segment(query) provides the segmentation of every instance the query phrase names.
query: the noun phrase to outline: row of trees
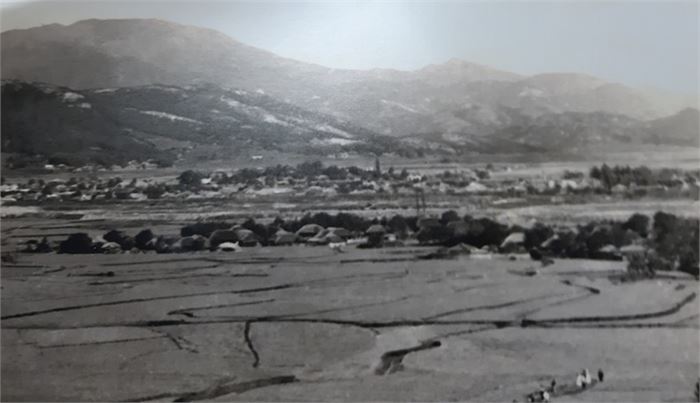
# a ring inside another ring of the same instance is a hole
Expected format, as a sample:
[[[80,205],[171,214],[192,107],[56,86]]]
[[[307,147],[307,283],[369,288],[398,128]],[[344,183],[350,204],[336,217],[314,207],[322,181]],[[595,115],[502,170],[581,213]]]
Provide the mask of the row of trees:
[[[589,177],[600,180],[604,187],[610,191],[613,187],[619,184],[627,186],[634,184],[638,186],[651,186],[658,185],[673,186],[679,184],[678,177],[682,178],[688,181],[693,181],[700,177],[700,171],[687,172],[677,169],[664,168],[657,170],[653,170],[646,166],[633,167],[616,165],[611,167],[604,163],[601,167],[595,166],[590,169]]]
[[[287,220],[279,217],[265,225],[249,217],[241,225],[244,229],[250,230],[263,245],[271,244],[280,229],[294,233],[307,224],[316,224],[324,228],[335,227],[344,228],[356,236],[364,235],[371,226],[381,224],[388,233],[393,233],[399,238],[414,237],[423,245],[453,246],[461,243],[481,248],[510,253],[517,250],[528,251],[535,260],[547,257],[609,259],[622,260],[619,248],[629,245],[635,245],[641,250],[629,255],[628,271],[636,276],[653,277],[659,270],[680,270],[696,276],[700,275],[698,258],[700,223],[697,219],[688,219],[661,212],[656,213],[651,221],[646,215],[636,214],[623,222],[593,222],[573,228],[554,227],[540,223],[528,228],[507,225],[485,217],[475,218],[468,215],[461,217],[454,211],[446,211],[438,218],[395,215],[391,217],[369,218],[349,213],[330,214],[321,212]],[[232,228],[234,223],[222,221],[204,221],[181,227],[180,237],[199,235],[209,238],[215,230]],[[135,246],[143,250],[139,237],[147,233],[153,239],[153,234],[147,229],[136,236],[125,250]],[[125,243],[115,239],[108,239],[107,235],[122,234],[117,231],[111,231],[103,238],[110,242]],[[509,235],[522,232],[522,237]],[[85,247],[89,249],[90,242],[84,241]]]
[[[618,248],[634,244],[643,245],[648,251],[647,256],[642,260],[643,266],[640,270],[652,272],[659,270],[680,270],[698,276],[698,232],[699,224],[697,219],[688,219],[661,212],[655,214],[652,221],[647,215],[635,214],[625,221],[593,222],[573,228],[558,228],[539,223],[527,229],[517,226],[509,226],[485,217],[477,218],[468,215],[461,217],[454,211],[446,211],[437,219],[422,219],[418,217],[397,215],[372,219],[349,213],[340,213],[333,215],[323,212],[307,214],[300,218],[285,220],[279,217],[269,224],[261,224],[252,219],[246,220],[241,226],[252,231],[265,243],[280,229],[294,233],[306,224],[317,224],[323,227],[340,227],[361,235],[372,225],[380,224],[399,238],[405,238],[412,234],[423,244],[451,246],[462,243],[478,247],[498,248],[511,233],[524,232],[523,248],[547,256],[565,258],[622,259],[619,253],[608,250],[610,246]],[[230,227],[231,223],[197,223],[195,232],[190,225],[189,232],[205,235],[216,229]],[[639,259],[632,257],[633,265],[639,265]]]
[[[401,239],[413,234],[423,244],[450,246],[463,243],[478,247],[490,246],[497,249],[511,233],[524,232],[523,248],[529,251],[536,250],[543,255],[554,257],[607,259],[621,256],[605,250],[609,245],[618,248],[634,244],[642,245],[652,252],[653,258],[647,258],[651,270],[679,270],[698,275],[699,224],[697,219],[688,219],[661,212],[656,213],[652,221],[647,215],[635,214],[625,221],[593,222],[573,228],[559,228],[540,223],[526,229],[518,226],[508,226],[486,217],[476,218],[468,215],[461,217],[454,211],[446,211],[437,219],[424,219],[414,216],[395,215],[391,217],[369,218],[349,213],[340,213],[333,215],[323,212],[307,214],[300,218],[286,220],[278,217],[269,224],[260,224],[250,217],[241,226],[252,231],[262,240],[269,240],[280,228],[293,233],[308,224],[317,224],[323,227],[340,227],[361,235],[372,225],[380,224]],[[196,233],[207,236],[216,229],[231,227],[231,223],[208,222],[188,226],[185,235]]]
[[[635,214],[624,222],[591,223],[577,227],[576,231],[564,229],[555,230],[543,224],[538,224],[525,231],[525,246],[528,250],[539,248],[551,256],[577,258],[608,258],[611,254],[599,252],[608,244],[618,248],[633,244],[644,245],[645,253],[630,256],[630,270],[639,273],[652,274],[660,270],[679,270],[698,276],[698,259],[700,244],[699,234],[700,222],[696,219],[685,218],[662,212],[657,212],[651,221],[647,215]]]

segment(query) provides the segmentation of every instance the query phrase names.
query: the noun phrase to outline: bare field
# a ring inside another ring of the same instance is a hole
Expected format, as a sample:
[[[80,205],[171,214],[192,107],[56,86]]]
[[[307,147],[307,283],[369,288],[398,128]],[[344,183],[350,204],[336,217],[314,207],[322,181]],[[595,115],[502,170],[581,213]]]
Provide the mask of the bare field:
[[[91,232],[116,226],[131,228],[162,226],[170,232],[177,233],[177,227],[200,219],[240,220],[251,217],[263,222],[278,216],[285,218],[298,218],[307,213],[312,214],[319,212],[334,214],[346,212],[369,217],[390,217],[397,214],[405,216],[415,215],[415,199],[408,197],[345,198],[282,202],[272,200],[245,200],[223,199],[151,202],[89,203],[68,203],[38,206],[2,206],[2,215],[6,218],[4,228],[12,231],[16,237],[64,236],[76,229]],[[444,196],[431,199],[426,210],[427,214],[438,215],[447,210],[453,210],[462,216],[467,214],[477,217],[487,217],[509,224],[528,225],[535,221],[574,225],[601,220],[613,220],[624,221],[635,212],[652,216],[659,210],[679,216],[694,218],[700,217],[700,201],[689,199],[660,200],[651,198],[631,200],[600,197],[595,201],[574,200],[553,202],[547,198],[532,199],[504,198],[481,196]],[[15,229],[16,225],[23,227]]]
[[[335,253],[327,247],[292,247],[245,248],[241,253],[78,255],[21,255],[15,264],[2,267],[2,400],[111,400],[372,401],[523,401],[526,394],[556,378],[560,385],[572,384],[580,368],[605,369],[606,381],[578,394],[555,395],[556,401],[690,401],[698,370],[698,282],[682,277],[615,285],[608,276],[624,269],[624,263],[561,259],[532,278],[520,274],[537,263],[524,256],[512,261],[500,256],[437,261],[416,259],[429,248],[392,248]]]

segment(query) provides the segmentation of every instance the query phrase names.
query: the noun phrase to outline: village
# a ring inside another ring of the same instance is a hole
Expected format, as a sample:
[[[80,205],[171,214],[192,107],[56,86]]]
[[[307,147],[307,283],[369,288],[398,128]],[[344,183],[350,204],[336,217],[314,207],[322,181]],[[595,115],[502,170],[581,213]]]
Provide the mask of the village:
[[[276,197],[286,200],[295,197],[306,197],[330,199],[341,197],[392,196],[415,198],[424,203],[426,195],[488,195],[508,197],[575,195],[612,195],[622,198],[651,196],[663,198],[685,197],[697,200],[700,194],[700,170],[686,171],[675,169],[664,169],[654,172],[646,168],[643,180],[633,176],[624,180],[611,180],[603,177],[595,169],[590,172],[566,171],[556,176],[519,177],[510,174],[510,166],[494,167],[491,163],[480,168],[451,170],[438,173],[411,172],[404,168],[400,172],[392,167],[383,172],[378,158],[373,169],[355,167],[324,166],[319,162],[303,163],[294,167],[280,165],[264,168],[245,168],[227,172],[220,170],[208,173],[187,170],[174,177],[150,177],[143,175],[127,180],[118,176],[119,171],[99,171],[101,175],[83,173],[94,171],[94,167],[72,169],[70,178],[32,179],[10,183],[4,178],[0,190],[3,205],[21,204],[26,205],[67,201],[78,202],[171,200],[192,200],[238,198],[248,199]],[[129,166],[144,170],[149,169],[148,163],[139,164],[135,162]],[[114,172],[115,176],[106,176],[105,172]],[[630,167],[614,167],[623,170]],[[644,167],[633,169],[642,171]]]

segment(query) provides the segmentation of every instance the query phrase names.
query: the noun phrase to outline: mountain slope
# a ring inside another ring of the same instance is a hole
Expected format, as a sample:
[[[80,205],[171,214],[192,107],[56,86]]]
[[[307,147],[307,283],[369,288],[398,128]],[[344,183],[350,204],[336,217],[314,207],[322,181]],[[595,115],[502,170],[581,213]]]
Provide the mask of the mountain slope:
[[[2,32],[2,77],[52,83],[80,89],[160,84],[182,86],[207,83],[253,91],[260,89],[277,99],[294,103],[306,109],[336,116],[380,133],[401,137],[422,132],[452,133],[471,130],[485,123],[455,118],[451,111],[475,106],[496,111],[503,107],[516,108],[531,116],[553,113],[597,111],[643,119],[649,119],[667,115],[669,98],[657,99],[646,92],[583,75],[555,73],[527,77],[456,59],[414,71],[378,69],[364,71],[333,69],[280,57],[269,52],[245,45],[213,30],[149,19],[126,19],[122,20],[85,20],[66,26],[56,24],[23,30]]]
[[[31,155],[38,154],[51,158],[59,162],[77,165],[88,162],[95,162],[105,165],[125,162],[133,159],[138,160],[154,159],[164,165],[170,165],[174,159],[174,155],[167,151],[158,149],[154,144],[143,139],[111,120],[109,116],[92,107],[89,99],[80,93],[49,85],[39,84],[30,84],[17,81],[2,82],[2,149],[4,153],[15,153]]]
[[[681,145],[700,146],[700,111],[697,109],[687,108],[674,115],[650,121],[648,125],[650,134],[650,139],[653,143],[662,144],[669,143]]]
[[[378,135],[368,130],[330,116],[308,111],[290,104],[277,101],[262,93],[225,89],[210,85],[189,86],[185,88],[159,85],[132,87],[78,90],[38,83],[29,83],[13,80],[2,83],[2,131],[3,151],[51,156],[73,152],[79,159],[107,164],[155,158],[171,161],[175,155],[188,153],[197,148],[210,150],[211,154],[224,156],[257,150],[276,150],[292,153],[329,153],[343,151],[374,153],[389,150],[400,153],[408,149],[393,139]]]
[[[446,132],[428,130],[399,138],[377,134],[353,123],[276,100],[264,93],[206,85],[180,87],[160,85],[79,90],[45,84],[8,80],[2,82],[2,151],[30,155],[40,154],[53,160],[76,165],[91,162],[107,165],[135,160],[153,159],[167,165],[178,157],[219,159],[271,150],[287,153],[319,155],[341,152],[376,154],[392,153],[404,156],[432,154],[497,153],[553,153],[582,155],[597,147],[651,144],[700,145],[699,111],[688,109],[674,116],[649,122],[601,112],[586,113],[578,112],[550,113],[533,116],[515,108],[472,105],[456,110],[447,108],[435,117],[445,122],[452,118],[469,126],[457,124]],[[404,109],[408,107],[382,100],[387,107]],[[408,115],[418,112],[405,110]]]
[[[2,34],[3,50],[3,77],[35,81],[48,81],[45,74],[52,74],[52,83],[69,86],[77,89],[143,85],[158,83],[180,85],[208,82],[246,88],[245,83],[268,83],[273,87],[289,79],[300,78],[288,73],[308,71],[315,73],[326,70],[279,57],[272,54],[240,43],[214,30],[193,27],[152,19],[129,19],[125,20],[85,20],[66,26],[55,24],[31,29],[7,31]],[[51,66],[49,73],[44,66]]]

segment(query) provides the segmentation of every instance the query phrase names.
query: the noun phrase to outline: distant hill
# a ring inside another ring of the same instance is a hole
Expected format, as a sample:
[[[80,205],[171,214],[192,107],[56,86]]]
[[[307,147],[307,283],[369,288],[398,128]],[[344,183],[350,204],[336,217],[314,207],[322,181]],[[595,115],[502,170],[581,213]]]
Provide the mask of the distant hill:
[[[10,80],[2,82],[2,140],[3,152],[44,155],[50,157],[72,158],[74,163],[90,161],[108,164],[153,158],[168,163],[180,155],[202,148],[219,157],[255,150],[275,150],[293,153],[329,153],[347,151],[366,153],[380,153],[386,150],[399,153],[407,149],[396,140],[326,115],[310,112],[290,104],[277,101],[264,94],[242,90],[230,90],[208,85],[181,87],[157,85],[135,87],[77,90],[40,83],[32,83]]]
[[[355,152],[367,155],[391,153],[408,157],[473,153],[540,153],[585,154],[589,149],[603,145],[652,144],[699,146],[698,109],[687,109],[673,116],[651,121],[643,121],[625,116],[598,112],[578,112],[548,113],[532,116],[516,108],[503,107],[493,108],[474,105],[455,110],[442,110],[436,119],[470,122],[468,128],[456,124],[447,132],[427,130],[399,138],[380,134],[337,117],[307,110],[289,103],[279,101],[259,91],[228,89],[206,84],[182,87],[159,85],[78,90],[41,83],[31,83],[5,79],[2,83],[2,148],[5,153],[36,154],[73,165],[94,161],[104,165],[121,164],[130,160],[154,159],[166,165],[181,157],[194,156],[223,159],[234,155],[270,150],[286,153],[321,155],[343,152]]]
[[[682,145],[700,146],[700,110],[692,108],[687,108],[674,115],[654,120],[649,123],[650,138],[653,143],[662,144],[670,143]]]
[[[170,165],[175,158],[173,153],[159,149],[152,143],[144,139],[141,134],[123,126],[111,119],[109,115],[94,107],[90,98],[80,93],[64,88],[43,84],[32,84],[16,81],[2,82],[2,153],[16,153],[28,155],[38,154],[58,162],[78,165],[88,162],[96,162],[107,166],[132,160],[141,160],[154,159],[165,165]]]
[[[56,24],[2,33],[2,78],[47,82],[79,89],[137,86],[157,84],[183,86],[207,83],[250,91],[261,90],[278,100],[292,103],[309,110],[331,115],[382,134],[404,137],[426,132],[484,134],[483,127],[500,126],[500,121],[488,121],[488,115],[500,116],[502,108],[511,108],[532,117],[546,114],[572,112],[601,112],[648,120],[676,113],[689,102],[666,95],[662,96],[581,74],[551,73],[528,77],[457,59],[412,71],[400,71],[387,69],[357,70],[334,69],[280,57],[272,53],[243,44],[217,31],[151,19],[83,20],[67,26]],[[482,112],[475,121],[468,115],[455,115],[453,111],[478,107]]]
[[[600,112],[577,112],[547,113],[533,117],[513,108],[502,108],[495,110],[484,110],[476,106],[452,112],[461,118],[468,117],[471,122],[478,122],[481,116],[486,116],[480,126],[472,126],[486,134],[475,135],[459,130],[450,133],[430,132],[411,137],[415,143],[432,144],[433,149],[450,150],[454,152],[502,153],[542,153],[587,156],[593,150],[603,150],[607,147],[619,150],[629,146],[655,145],[700,147],[700,116],[697,109],[687,109],[672,116],[651,121],[643,121],[625,116]]]

